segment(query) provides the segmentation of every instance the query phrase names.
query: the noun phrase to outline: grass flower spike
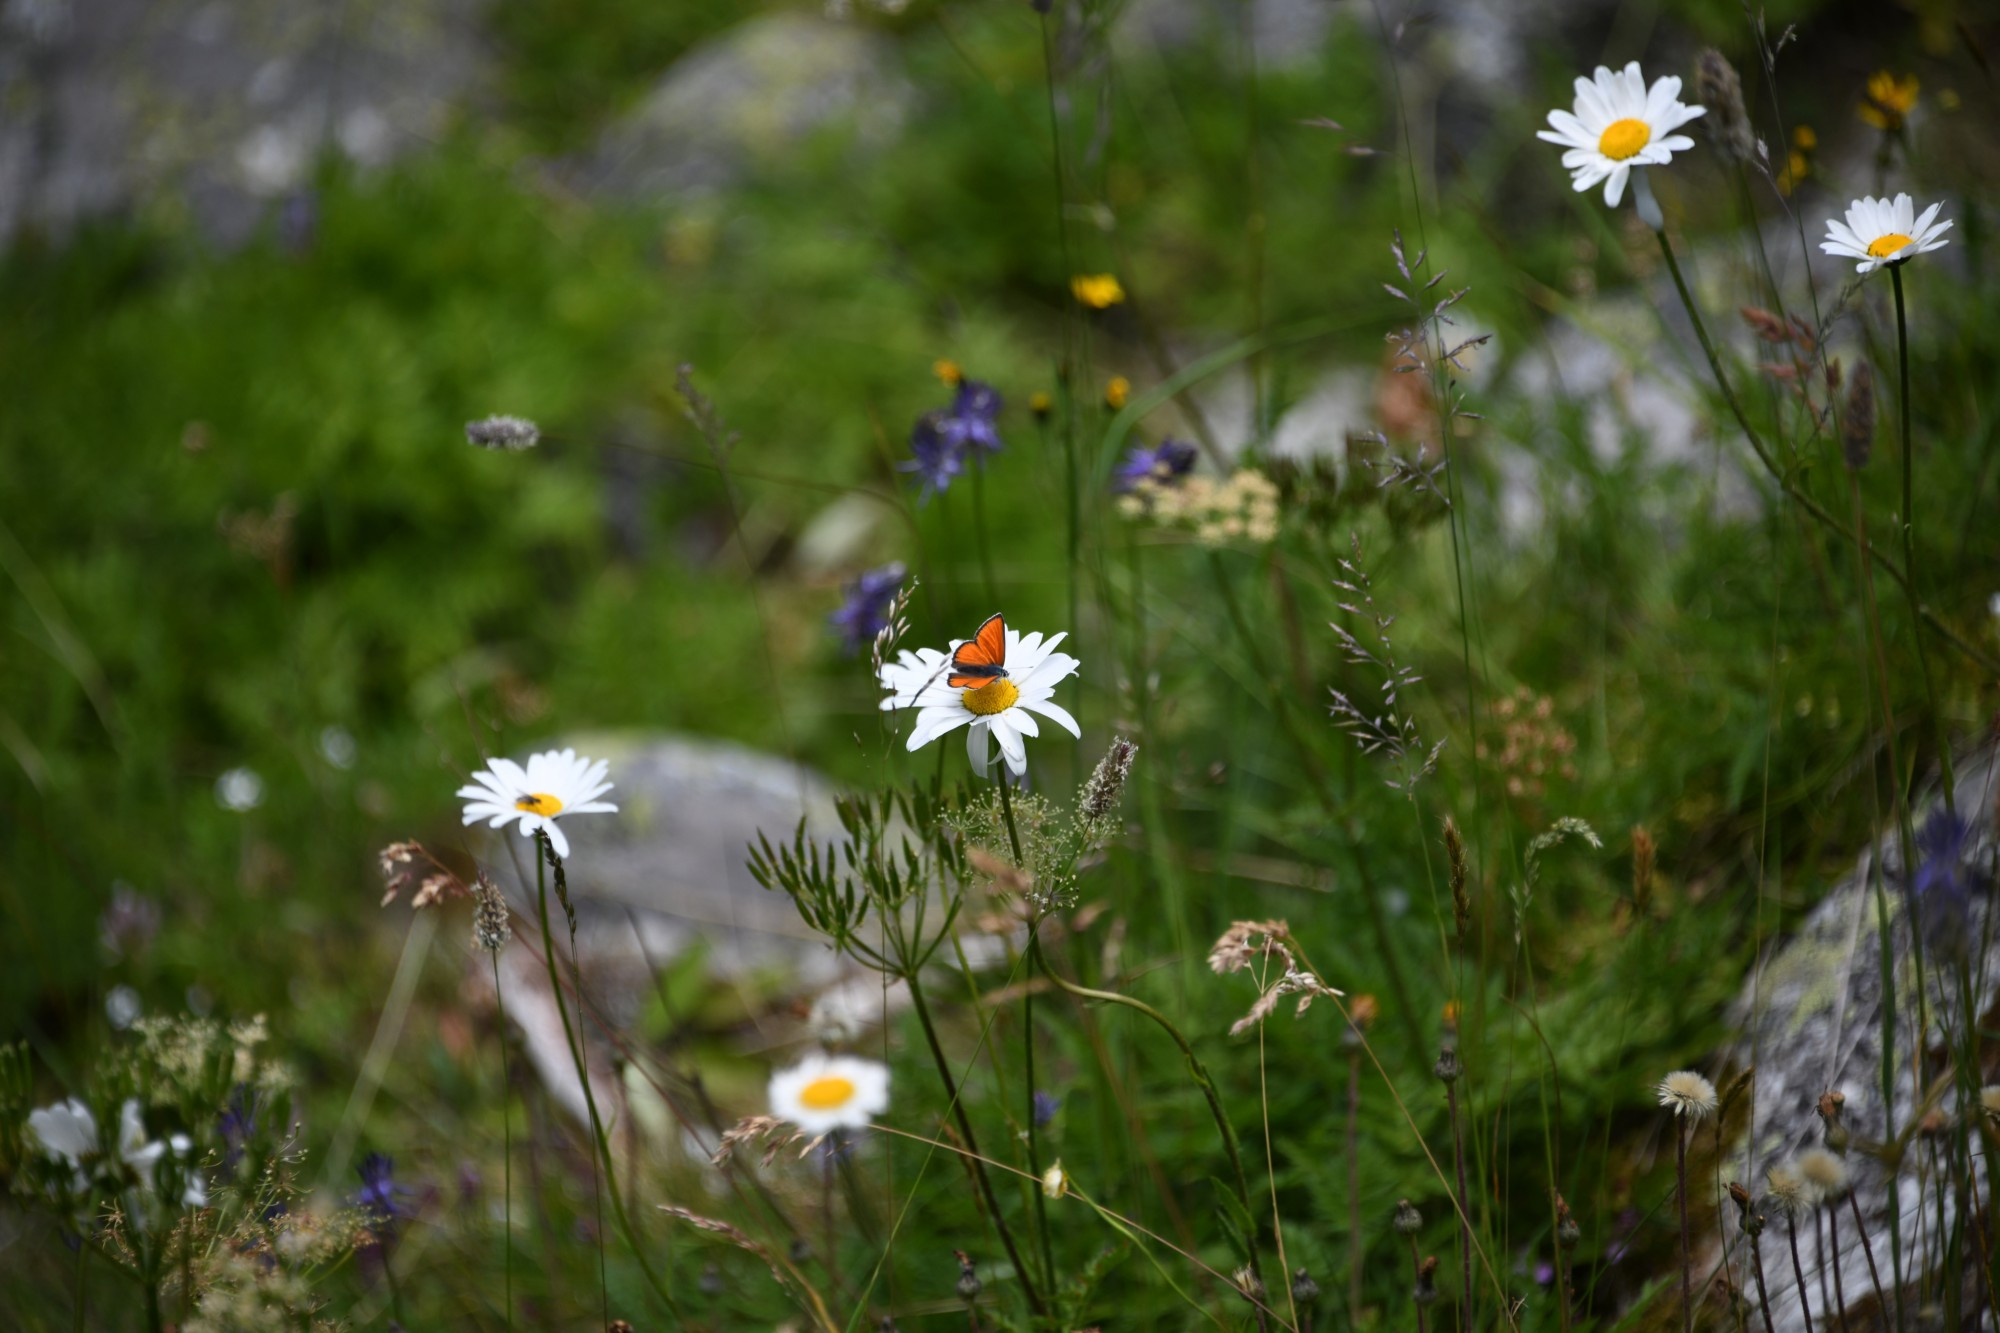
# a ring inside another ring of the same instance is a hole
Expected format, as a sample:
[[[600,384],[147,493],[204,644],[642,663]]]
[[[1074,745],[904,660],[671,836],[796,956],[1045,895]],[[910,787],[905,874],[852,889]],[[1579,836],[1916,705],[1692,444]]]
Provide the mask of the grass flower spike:
[[[616,812],[617,805],[597,799],[613,786],[604,780],[609,764],[580,758],[573,749],[542,752],[531,757],[525,768],[508,759],[493,760],[490,769],[473,773],[473,783],[459,789],[457,794],[466,801],[462,822],[468,825],[485,818],[494,828],[518,819],[520,833],[528,838],[545,831],[558,856],[569,857],[569,845],[557,822],[562,817],[584,813]]]
[[[767,1091],[772,1114],[796,1125],[807,1133],[817,1135],[840,1129],[862,1129],[888,1107],[890,1073],[886,1065],[858,1058],[814,1053],[792,1067],[773,1074]]]
[[[1883,266],[1899,264],[1948,244],[1943,234],[1954,225],[1952,220],[1934,221],[1942,203],[1934,203],[1918,217],[1910,194],[1900,193],[1892,200],[1867,197],[1851,202],[1843,220],[1829,219],[1821,249],[1826,253],[1858,260],[1856,271],[1863,275]]]
[[[1067,635],[1059,632],[1045,640],[1040,632],[1024,634],[1010,628],[1006,632],[1005,674],[975,689],[955,689],[948,684],[950,652],[927,648],[902,651],[895,662],[883,665],[879,680],[889,694],[880,705],[883,709],[916,708],[919,714],[905,746],[911,753],[960,726],[968,726],[968,754],[974,770],[985,777],[991,764],[992,744],[996,741],[1009,769],[1018,776],[1026,771],[1025,737],[1039,736],[1038,713],[1080,737],[1080,728],[1070,713],[1052,700],[1056,686],[1076,671],[1080,661],[1055,649]]]
[[[1566,147],[1561,164],[1572,172],[1574,188],[1581,193],[1604,181],[1606,205],[1614,207],[1620,202],[1633,168],[1669,164],[1673,154],[1693,148],[1694,140],[1673,131],[1705,113],[1705,107],[1686,105],[1678,100],[1683,81],[1677,76],[1662,77],[1647,88],[1638,62],[1631,62],[1619,73],[1599,65],[1592,79],[1576,79],[1574,111],[1552,110],[1547,117],[1552,129],[1537,131],[1537,138]]]

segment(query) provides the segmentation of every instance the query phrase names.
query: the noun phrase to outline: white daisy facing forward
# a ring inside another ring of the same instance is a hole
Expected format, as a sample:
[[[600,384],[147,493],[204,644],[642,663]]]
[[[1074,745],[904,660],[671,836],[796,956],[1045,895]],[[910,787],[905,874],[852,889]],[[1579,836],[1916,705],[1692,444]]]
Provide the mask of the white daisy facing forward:
[[[1882,266],[1899,265],[1918,255],[1942,248],[1949,243],[1943,234],[1954,225],[1952,220],[1934,221],[1943,204],[1934,202],[1918,217],[1911,195],[1899,192],[1892,200],[1866,197],[1850,202],[1844,220],[1829,219],[1822,249],[1825,253],[1858,260],[1856,271],[1864,275]]]
[[[890,1072],[886,1065],[856,1057],[831,1055],[815,1052],[793,1067],[772,1074],[767,1094],[772,1115],[791,1122],[808,1134],[821,1135],[840,1129],[862,1129],[888,1108]]]
[[[1693,139],[1673,131],[1705,113],[1705,107],[1688,105],[1677,100],[1683,81],[1677,76],[1662,77],[1648,88],[1636,60],[1617,73],[1600,65],[1591,79],[1576,78],[1574,111],[1550,110],[1547,119],[1553,129],[1538,131],[1536,137],[1566,148],[1561,164],[1572,172],[1574,190],[1582,192],[1604,181],[1606,206],[1618,206],[1634,168],[1669,164],[1674,153],[1694,148]]]
[[[469,825],[484,818],[495,828],[516,820],[521,834],[528,837],[545,831],[558,856],[569,857],[569,844],[557,821],[561,818],[582,813],[616,812],[618,806],[598,799],[613,786],[605,780],[608,761],[580,758],[573,748],[560,751],[546,751],[531,756],[525,767],[505,758],[492,760],[490,768],[473,773],[473,783],[459,789],[457,795],[465,800],[463,823]]]
[[[1070,713],[1052,700],[1055,687],[1079,669],[1078,659],[1056,650],[1067,633],[1049,636],[1006,629],[1005,675],[972,690],[949,685],[951,654],[962,641],[954,641],[951,650],[902,650],[895,662],[883,664],[879,681],[889,695],[879,705],[884,710],[914,708],[919,712],[905,748],[912,752],[961,726],[968,726],[968,757],[979,776],[988,775],[995,741],[1010,771],[1018,776],[1026,772],[1025,737],[1039,736],[1038,713],[1080,737],[1080,728]]]

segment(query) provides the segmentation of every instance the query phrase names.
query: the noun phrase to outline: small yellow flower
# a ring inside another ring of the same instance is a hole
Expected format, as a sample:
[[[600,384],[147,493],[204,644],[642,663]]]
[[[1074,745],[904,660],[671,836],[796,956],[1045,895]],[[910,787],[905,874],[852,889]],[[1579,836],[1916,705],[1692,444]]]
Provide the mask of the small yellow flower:
[[[962,368],[953,359],[941,358],[934,361],[932,369],[937,378],[947,385],[957,385],[963,380]]]
[[[1899,77],[1882,69],[1869,77],[1864,101],[1857,106],[1857,112],[1865,122],[1883,131],[1892,133],[1900,131],[1918,101],[1919,81],[1913,73]]]
[[[1031,412],[1039,419],[1046,419],[1052,411],[1052,398],[1046,391],[1037,391],[1031,395],[1029,404]]]
[[[1129,399],[1131,386],[1129,380],[1122,376],[1113,376],[1106,385],[1104,400],[1107,406],[1114,411],[1124,409]]]
[[[1071,287],[1074,296],[1080,303],[1093,309],[1102,310],[1125,301],[1125,293],[1119,281],[1113,274],[1076,275],[1072,279]]]
[[[1804,153],[1794,150],[1789,153],[1786,165],[1777,173],[1776,182],[1781,193],[1788,196],[1796,189],[1799,184],[1811,174],[1811,165],[1808,156]]]
[[[1794,127],[1791,135],[1793,147],[1798,150],[1808,152],[1816,148],[1818,143],[1817,134],[1809,125],[1801,124]]]

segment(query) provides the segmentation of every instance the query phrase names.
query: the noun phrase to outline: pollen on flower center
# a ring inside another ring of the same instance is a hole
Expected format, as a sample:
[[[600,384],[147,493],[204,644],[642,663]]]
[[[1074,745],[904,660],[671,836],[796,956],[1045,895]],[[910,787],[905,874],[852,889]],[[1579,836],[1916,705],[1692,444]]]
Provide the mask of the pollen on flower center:
[[[1613,122],[1604,130],[1600,138],[1600,151],[1605,157],[1618,161],[1629,159],[1645,148],[1650,141],[1652,133],[1647,123],[1638,119],[1624,118]]]
[[[548,817],[558,815],[564,808],[563,802],[554,795],[546,793],[521,795],[514,803],[516,809],[528,813]]]
[[[1013,706],[1019,698],[1019,689],[1007,678],[996,678],[982,687],[965,690],[961,698],[967,710],[977,715],[986,716],[1000,713]]]
[[[1867,246],[1867,253],[1872,258],[1884,258],[1894,254],[1913,242],[1910,236],[1898,233],[1890,233],[1877,238]]]
[[[844,1105],[855,1095],[855,1084],[849,1079],[834,1075],[828,1075],[817,1079],[806,1085],[798,1094],[799,1104],[814,1110],[832,1110]]]

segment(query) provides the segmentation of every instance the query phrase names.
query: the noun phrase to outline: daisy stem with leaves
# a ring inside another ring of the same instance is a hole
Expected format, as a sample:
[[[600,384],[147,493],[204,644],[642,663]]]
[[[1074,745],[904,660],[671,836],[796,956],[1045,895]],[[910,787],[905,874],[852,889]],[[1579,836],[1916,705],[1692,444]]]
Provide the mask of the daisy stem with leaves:
[[[1897,325],[1899,388],[1898,402],[1901,456],[1901,528],[1904,552],[1905,592],[1909,600],[1913,621],[1921,620],[1914,546],[1913,453],[1908,341],[1902,264],[1890,264]],[[1939,733],[1940,776],[1947,810],[1956,808],[1949,738],[1937,706],[1920,624],[1914,626],[1913,638],[1927,701]]]

